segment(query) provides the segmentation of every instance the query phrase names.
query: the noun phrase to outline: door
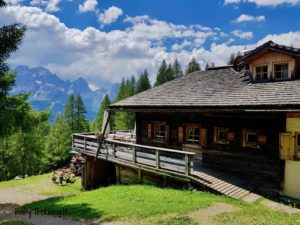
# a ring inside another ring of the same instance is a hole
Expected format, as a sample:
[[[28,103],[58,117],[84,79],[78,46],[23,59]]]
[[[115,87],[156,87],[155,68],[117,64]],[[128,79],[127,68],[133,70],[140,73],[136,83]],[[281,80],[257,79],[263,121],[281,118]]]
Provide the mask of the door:
[[[280,158],[284,160],[289,160],[294,159],[295,153],[295,144],[293,135],[291,132],[288,132],[284,133],[280,133]]]

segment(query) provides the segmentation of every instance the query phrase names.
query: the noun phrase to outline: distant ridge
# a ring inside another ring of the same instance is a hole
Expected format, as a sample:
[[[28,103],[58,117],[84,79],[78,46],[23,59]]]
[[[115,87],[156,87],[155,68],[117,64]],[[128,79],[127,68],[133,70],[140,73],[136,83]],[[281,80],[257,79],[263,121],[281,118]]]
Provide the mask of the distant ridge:
[[[95,117],[102,100],[107,92],[111,100],[115,98],[120,85],[119,84],[115,84],[108,89],[104,87],[94,91],[90,89],[86,80],[81,77],[74,81],[64,80],[60,79],[57,75],[42,67],[30,68],[26,66],[17,66],[14,71],[17,73],[16,84],[10,94],[15,94],[29,92],[31,93],[30,100],[34,109],[41,111],[50,108],[52,109],[50,121],[53,122],[56,116],[63,112],[63,109],[69,94],[73,93],[75,94],[79,93],[81,94],[87,110],[87,114],[86,115],[89,120],[93,120]]]

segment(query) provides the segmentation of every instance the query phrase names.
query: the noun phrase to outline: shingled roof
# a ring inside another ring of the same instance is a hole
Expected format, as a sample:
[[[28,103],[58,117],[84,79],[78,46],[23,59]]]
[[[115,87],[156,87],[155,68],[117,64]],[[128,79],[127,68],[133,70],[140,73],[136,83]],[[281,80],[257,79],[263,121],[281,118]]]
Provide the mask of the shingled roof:
[[[165,83],[161,85],[116,103],[110,105],[110,109],[122,109],[135,110],[154,109],[158,110],[163,109],[240,109],[293,109],[300,108],[300,80],[260,83],[251,83],[249,77],[244,73],[235,71],[231,68],[222,67],[213,70],[199,71],[176,79]]]
[[[273,51],[280,52],[286,54],[288,54],[295,57],[300,57],[300,49],[298,48],[291,47],[277,44],[271,41],[268,41],[262,45],[252,50],[247,52],[244,56],[239,58],[238,61],[238,63],[243,63],[247,62],[247,60],[251,59],[251,58],[260,53],[263,53],[267,51]]]

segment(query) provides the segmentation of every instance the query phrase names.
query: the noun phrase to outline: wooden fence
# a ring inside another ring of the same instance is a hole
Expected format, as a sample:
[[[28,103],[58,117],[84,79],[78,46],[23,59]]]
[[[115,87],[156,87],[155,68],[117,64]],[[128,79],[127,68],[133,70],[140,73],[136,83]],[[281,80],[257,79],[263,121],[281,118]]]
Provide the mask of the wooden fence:
[[[132,143],[133,137],[131,133],[126,133],[130,138],[123,141],[116,140],[112,138],[105,138],[104,143],[100,148],[99,157],[105,156],[106,160],[115,162],[119,161],[141,166],[151,167],[160,170],[170,171],[180,173],[186,175],[190,175],[193,164],[193,157],[195,153],[178,150],[148,146]],[[99,145],[97,137],[94,133],[88,133],[84,134],[73,134],[72,147],[73,150],[90,155],[94,155],[95,157]],[[123,135],[123,134],[114,133],[114,135],[119,137]]]

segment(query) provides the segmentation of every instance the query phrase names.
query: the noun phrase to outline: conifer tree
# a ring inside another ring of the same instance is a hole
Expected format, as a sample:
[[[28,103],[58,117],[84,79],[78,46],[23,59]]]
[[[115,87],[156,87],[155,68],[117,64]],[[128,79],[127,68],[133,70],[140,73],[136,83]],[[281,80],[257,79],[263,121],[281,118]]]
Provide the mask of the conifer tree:
[[[51,128],[50,132],[47,139],[47,145],[46,145],[48,156],[47,154],[48,159],[47,161],[49,165],[50,168],[59,168],[66,165],[68,162],[70,156],[69,151],[70,151],[72,132],[70,128],[67,123],[65,123],[62,115],[58,115],[60,116],[57,116],[54,123]]]
[[[75,130],[75,99],[74,94],[70,94],[66,104],[64,108],[64,119],[65,121],[68,125],[71,131],[74,132]]]
[[[80,94],[79,93],[75,99],[74,104],[74,111],[75,115],[74,120],[74,126],[75,124],[74,131],[77,132],[85,132],[89,130],[88,120],[87,120],[85,116],[86,112],[86,110]]]
[[[102,101],[101,105],[98,111],[97,115],[95,119],[91,124],[91,130],[97,132],[101,131],[103,122],[103,118],[105,110],[109,108],[108,107],[110,104],[110,100],[108,95],[106,94],[103,100]]]
[[[172,80],[175,78],[175,74],[172,66],[170,62],[168,65],[166,76],[165,81],[166,82]]]
[[[163,62],[161,64],[158,72],[156,78],[155,86],[158,86],[166,82],[167,81],[166,77],[167,79],[167,74],[168,66],[165,60],[163,60]]]
[[[234,53],[232,53],[229,58],[228,61],[227,65],[228,64],[229,65],[233,65],[236,57]]]
[[[178,61],[177,59],[176,59],[173,64],[174,78],[181,77],[183,74],[181,67],[181,66]]]
[[[137,82],[136,93],[138,93],[142,92],[151,88],[151,86],[148,73],[146,69],[140,76]]]
[[[185,75],[187,75],[191,73],[196,71],[200,71],[201,69],[200,65],[199,64],[194,57],[192,59],[187,66],[185,71]]]
[[[15,83],[15,73],[10,73],[8,65],[5,62],[11,54],[11,53],[16,51],[23,38],[25,31],[25,27],[17,24],[12,25],[4,26],[0,28],[0,138],[9,135],[15,127],[16,127],[20,124],[19,121],[23,120],[26,112],[30,110],[30,105],[27,100],[28,98],[28,94],[22,94],[11,96],[7,93],[11,90]],[[0,0],[0,7],[5,7],[6,5],[5,1]]]

